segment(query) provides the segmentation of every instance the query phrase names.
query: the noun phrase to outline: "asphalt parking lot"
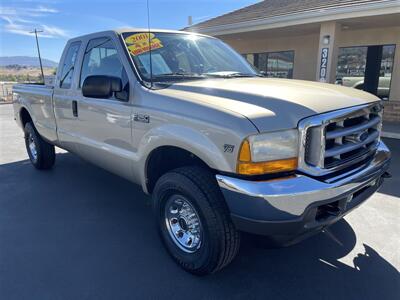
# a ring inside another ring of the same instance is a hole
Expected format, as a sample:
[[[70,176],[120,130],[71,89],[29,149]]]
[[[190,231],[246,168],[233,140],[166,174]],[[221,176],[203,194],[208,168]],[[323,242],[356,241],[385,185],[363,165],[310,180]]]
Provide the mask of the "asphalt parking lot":
[[[148,197],[143,194],[140,187],[83,161],[72,154],[59,151],[54,169],[47,172],[36,171],[27,159],[21,132],[13,120],[11,105],[0,105],[0,299],[190,299],[394,299],[400,296],[400,140],[384,139],[394,155],[391,170],[393,178],[386,181],[382,189],[367,202],[331,228],[338,241],[323,233],[294,246],[286,248],[270,249],[265,247],[261,238],[245,235],[239,255],[229,267],[214,275],[199,278],[186,273],[174,264],[164,249],[158,237],[153,221]]]

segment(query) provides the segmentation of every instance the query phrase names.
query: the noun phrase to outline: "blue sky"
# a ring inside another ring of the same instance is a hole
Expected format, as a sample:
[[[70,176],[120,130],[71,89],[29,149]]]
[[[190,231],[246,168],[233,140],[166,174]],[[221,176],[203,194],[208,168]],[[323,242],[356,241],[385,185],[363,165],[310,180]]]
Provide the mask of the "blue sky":
[[[92,32],[122,27],[147,27],[147,17],[146,0],[100,0],[96,1],[92,0],[41,0],[37,1],[27,0],[0,0],[0,56],[14,56],[19,55],[36,56],[36,48],[33,35],[28,32],[35,27],[44,31],[40,38],[40,44],[42,56],[51,60],[58,61],[66,41],[72,37]],[[256,0],[150,0],[151,28],[179,29],[187,25],[187,19],[190,14],[193,18],[193,22],[196,23],[257,2]]]

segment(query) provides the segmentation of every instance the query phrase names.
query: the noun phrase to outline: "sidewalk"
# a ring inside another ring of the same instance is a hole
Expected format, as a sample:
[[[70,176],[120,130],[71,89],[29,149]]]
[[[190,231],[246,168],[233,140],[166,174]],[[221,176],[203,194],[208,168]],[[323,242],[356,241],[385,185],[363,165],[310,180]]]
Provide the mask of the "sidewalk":
[[[382,137],[391,138],[400,139],[400,122],[392,122],[384,121],[383,124]]]

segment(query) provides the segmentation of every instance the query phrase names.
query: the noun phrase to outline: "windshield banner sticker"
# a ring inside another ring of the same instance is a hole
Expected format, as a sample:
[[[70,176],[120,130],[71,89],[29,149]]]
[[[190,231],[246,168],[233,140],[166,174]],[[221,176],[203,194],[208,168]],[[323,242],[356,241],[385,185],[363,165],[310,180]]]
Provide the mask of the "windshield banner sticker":
[[[140,33],[139,33],[131,35],[124,39],[126,43],[130,53],[134,56],[136,56],[150,51],[149,43],[149,39],[151,46],[151,50],[162,48],[163,46],[160,40],[152,33]]]

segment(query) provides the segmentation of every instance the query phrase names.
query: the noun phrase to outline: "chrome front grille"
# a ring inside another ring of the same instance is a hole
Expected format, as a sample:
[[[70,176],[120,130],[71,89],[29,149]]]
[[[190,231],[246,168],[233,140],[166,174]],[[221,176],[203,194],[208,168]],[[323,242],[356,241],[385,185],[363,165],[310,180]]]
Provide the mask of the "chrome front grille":
[[[307,118],[301,121],[299,125],[301,142],[299,160],[299,166],[301,170],[316,176],[323,175],[345,168],[365,160],[370,156],[374,155],[376,149],[379,142],[382,120],[382,106],[379,102],[374,104],[359,106],[340,110]]]

